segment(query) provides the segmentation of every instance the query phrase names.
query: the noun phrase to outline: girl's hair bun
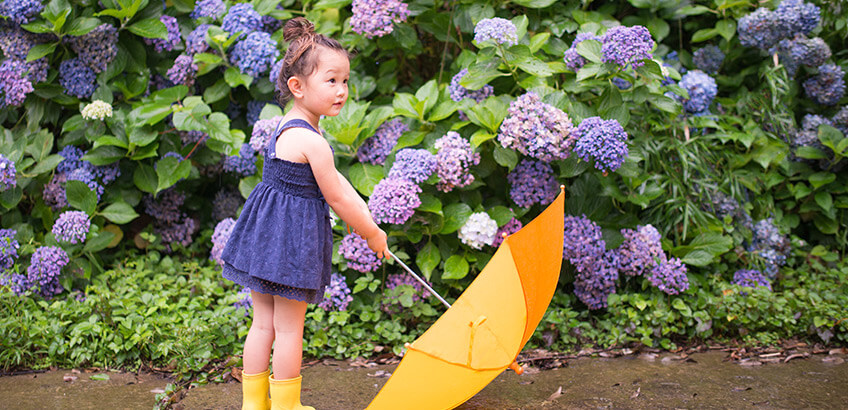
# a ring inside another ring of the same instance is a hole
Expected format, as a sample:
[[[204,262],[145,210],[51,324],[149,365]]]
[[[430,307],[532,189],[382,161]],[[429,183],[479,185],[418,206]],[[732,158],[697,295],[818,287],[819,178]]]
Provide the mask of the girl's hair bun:
[[[284,40],[287,42],[291,42],[301,37],[314,34],[314,24],[305,18],[303,17],[296,17],[286,22],[284,29]]]

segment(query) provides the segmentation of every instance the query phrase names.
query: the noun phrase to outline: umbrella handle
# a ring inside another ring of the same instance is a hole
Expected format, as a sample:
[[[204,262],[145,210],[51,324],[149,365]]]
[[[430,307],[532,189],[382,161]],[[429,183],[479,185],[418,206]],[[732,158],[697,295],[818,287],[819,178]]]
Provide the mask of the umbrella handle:
[[[420,277],[415,273],[402,261],[390,251],[387,248],[385,251],[395,260],[410,274],[420,283],[432,294],[442,303],[448,308],[452,306],[445,299],[434,290]]]

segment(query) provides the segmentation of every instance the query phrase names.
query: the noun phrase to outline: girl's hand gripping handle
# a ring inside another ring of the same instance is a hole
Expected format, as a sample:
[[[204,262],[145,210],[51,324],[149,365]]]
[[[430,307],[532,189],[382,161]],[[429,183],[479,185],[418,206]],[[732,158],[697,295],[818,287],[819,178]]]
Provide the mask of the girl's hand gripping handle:
[[[377,232],[367,237],[366,240],[369,248],[377,254],[378,258],[389,258],[387,243],[387,234],[383,230],[378,228]]]

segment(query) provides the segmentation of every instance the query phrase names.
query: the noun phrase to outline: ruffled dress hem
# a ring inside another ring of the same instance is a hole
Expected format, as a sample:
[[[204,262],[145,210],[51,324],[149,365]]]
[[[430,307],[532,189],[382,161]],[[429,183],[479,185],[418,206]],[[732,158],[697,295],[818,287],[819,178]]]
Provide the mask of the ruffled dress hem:
[[[225,263],[222,274],[223,277],[240,285],[251,289],[260,293],[280,296],[289,299],[314,304],[320,303],[324,297],[323,293],[315,289],[300,288],[281,284],[252,276],[248,273],[238,269],[228,263]]]

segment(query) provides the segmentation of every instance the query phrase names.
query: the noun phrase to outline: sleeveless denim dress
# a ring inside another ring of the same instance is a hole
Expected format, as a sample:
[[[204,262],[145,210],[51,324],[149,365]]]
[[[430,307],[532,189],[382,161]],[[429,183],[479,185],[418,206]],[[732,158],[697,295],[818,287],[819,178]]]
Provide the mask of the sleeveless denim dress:
[[[294,127],[306,128],[320,134],[307,121],[295,119],[279,125],[265,151],[265,158],[262,181],[258,183],[249,196],[226,244],[221,258],[224,262],[223,277],[260,293],[275,295],[309,303],[318,303],[323,299],[325,286],[329,284],[332,266],[332,235],[328,205],[322,195],[308,163],[299,163],[278,159],[275,152],[276,140],[284,130]]]

